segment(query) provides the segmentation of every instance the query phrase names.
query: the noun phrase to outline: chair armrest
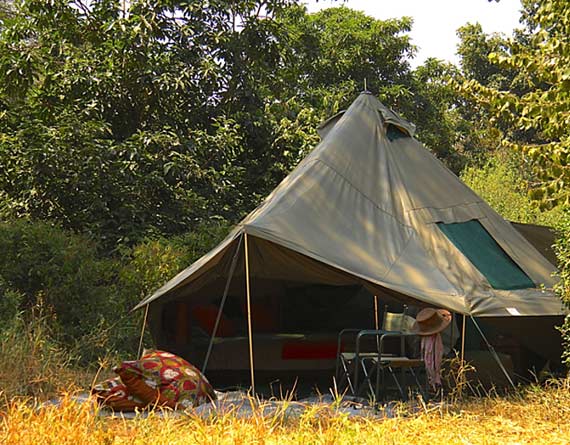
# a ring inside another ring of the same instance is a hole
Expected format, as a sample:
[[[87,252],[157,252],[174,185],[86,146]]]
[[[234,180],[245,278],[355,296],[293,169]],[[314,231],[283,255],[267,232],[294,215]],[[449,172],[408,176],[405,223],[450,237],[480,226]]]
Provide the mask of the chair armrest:
[[[339,363],[342,345],[342,338],[346,335],[344,334],[352,333],[356,333],[361,331],[361,329],[353,328],[347,328],[342,330],[341,330],[338,335],[337,346],[336,361],[335,366],[335,376],[338,376],[339,372]]]
[[[363,337],[370,336],[375,336],[379,337],[378,344],[378,359],[380,362],[383,352],[384,338],[401,338],[401,355],[405,355],[404,346],[404,341],[405,337],[415,336],[417,334],[412,333],[397,331],[375,330],[360,330],[357,335],[356,342],[356,358],[358,361],[360,350],[360,342]]]

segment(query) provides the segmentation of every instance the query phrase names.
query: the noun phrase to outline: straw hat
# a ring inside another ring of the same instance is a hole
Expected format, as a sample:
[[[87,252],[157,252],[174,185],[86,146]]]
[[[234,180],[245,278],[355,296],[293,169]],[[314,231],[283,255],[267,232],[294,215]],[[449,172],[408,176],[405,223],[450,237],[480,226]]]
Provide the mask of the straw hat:
[[[416,316],[416,320],[412,328],[412,331],[417,334],[423,336],[433,335],[442,331],[450,324],[452,317],[451,313],[445,309],[423,308]]]

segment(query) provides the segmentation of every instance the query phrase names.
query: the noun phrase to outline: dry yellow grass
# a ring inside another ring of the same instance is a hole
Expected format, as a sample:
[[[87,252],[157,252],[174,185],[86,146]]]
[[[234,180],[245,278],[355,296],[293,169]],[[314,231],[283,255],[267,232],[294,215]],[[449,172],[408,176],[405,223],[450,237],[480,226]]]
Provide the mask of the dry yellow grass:
[[[484,399],[432,407],[415,414],[402,414],[395,418],[384,420],[355,419],[335,414],[330,409],[316,408],[307,410],[300,418],[286,419],[281,416],[264,416],[257,410],[251,419],[241,419],[231,413],[205,419],[190,416],[126,420],[97,417],[88,404],[79,405],[65,397],[61,406],[33,407],[30,401],[13,401],[6,408],[0,428],[0,443],[13,445],[66,444],[93,445],[130,444],[332,444],[485,444],[570,444],[570,381],[563,380],[544,388],[532,388],[510,397],[488,397]]]

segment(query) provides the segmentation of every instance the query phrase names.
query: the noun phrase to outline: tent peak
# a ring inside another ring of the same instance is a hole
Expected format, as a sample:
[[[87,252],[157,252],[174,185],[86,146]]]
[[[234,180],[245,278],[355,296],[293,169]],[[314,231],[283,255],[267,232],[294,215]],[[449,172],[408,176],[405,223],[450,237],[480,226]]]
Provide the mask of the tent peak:
[[[416,125],[403,118],[397,113],[387,106],[382,103],[374,94],[368,91],[362,91],[354,103],[365,101],[370,107],[376,110],[380,113],[382,120],[385,124],[390,124],[396,126],[410,137],[414,137],[416,130]],[[336,116],[335,116],[327,121],[322,125],[325,125]]]

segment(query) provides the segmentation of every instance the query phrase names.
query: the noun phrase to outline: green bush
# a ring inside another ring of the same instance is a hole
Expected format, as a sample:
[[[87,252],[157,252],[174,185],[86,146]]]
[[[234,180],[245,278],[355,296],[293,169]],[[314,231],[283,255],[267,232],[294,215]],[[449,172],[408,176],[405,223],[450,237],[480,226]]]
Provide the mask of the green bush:
[[[228,223],[222,220],[217,220],[200,224],[196,230],[169,239],[165,238],[148,239],[123,253],[123,267],[120,272],[118,286],[126,301],[133,307],[143,298],[149,295],[166,282],[210,250],[226,236],[230,227]]]
[[[86,237],[47,223],[21,220],[0,223],[0,269],[2,273],[0,280],[0,329],[14,319],[20,311],[26,316],[39,304],[51,314],[48,323],[55,339],[82,359],[83,363],[96,361],[99,355],[105,355],[110,351],[133,354],[140,331],[140,314],[131,314],[130,310],[142,299],[214,246],[228,232],[228,224],[222,221],[199,225],[199,230],[169,240],[164,238],[150,239],[131,248],[124,248],[117,258],[104,257],[93,240]]]
[[[227,234],[229,228],[227,223],[219,221],[199,225],[199,230],[170,239],[163,238],[149,239],[131,248],[124,247],[115,258],[105,257],[94,241],[86,237],[44,222],[18,220],[0,223],[0,250],[4,253],[0,258],[0,332],[4,357],[26,353],[33,343],[36,352],[40,340],[57,354],[67,354],[69,363],[82,366],[96,364],[99,358],[114,355],[133,357],[137,349],[143,312],[131,313],[131,309],[141,300],[209,250]],[[22,338],[22,350],[17,348],[17,336]],[[36,307],[42,307],[42,316],[38,319]],[[6,376],[0,375],[0,388]]]
[[[528,194],[528,183],[523,176],[515,160],[497,155],[487,162],[482,168],[468,167],[461,173],[461,179],[489,204],[496,211],[507,220],[516,222],[536,224],[551,226],[556,226],[561,216],[562,211],[560,207],[545,211],[540,209],[539,202],[530,198]]]
[[[558,231],[558,237],[555,246],[558,262],[560,281],[556,288],[558,294],[568,309],[570,306],[570,209],[566,209],[563,217],[557,227]],[[567,316],[564,325],[560,328],[562,335],[564,347],[563,359],[566,365],[570,365],[570,316]]]
[[[13,322],[17,319],[20,313],[22,302],[24,298],[23,294],[9,287],[3,277],[0,276],[0,334],[6,329],[12,326]]]
[[[114,293],[114,283],[116,275],[116,262],[99,256],[96,243],[87,238],[43,222],[33,222],[20,220],[0,223],[0,268],[6,284],[12,289],[20,294],[18,303],[14,303],[15,295],[6,291],[2,297],[2,305],[19,305],[18,310],[28,312],[40,303],[50,311],[52,316],[49,322],[57,338],[67,345],[74,345],[81,341],[83,337],[90,336],[94,328],[112,320],[117,314],[125,311]]]

